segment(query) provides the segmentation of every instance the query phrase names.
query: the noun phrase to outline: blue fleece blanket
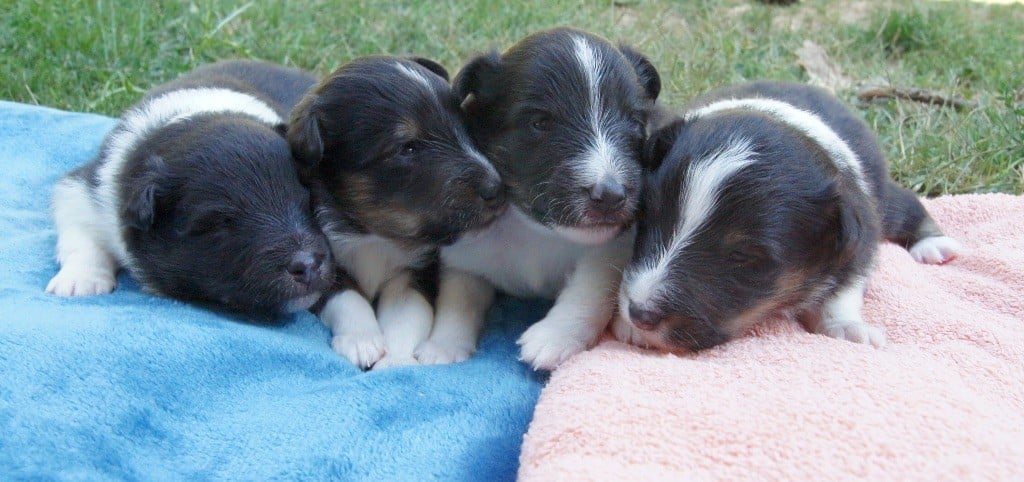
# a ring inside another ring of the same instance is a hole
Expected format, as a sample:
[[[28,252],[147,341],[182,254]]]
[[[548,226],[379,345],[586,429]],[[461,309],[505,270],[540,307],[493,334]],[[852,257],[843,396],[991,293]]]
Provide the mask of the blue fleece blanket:
[[[479,353],[468,362],[447,366],[411,367],[364,373],[330,350],[328,330],[311,314],[301,314],[265,326],[144,293],[123,274],[113,295],[65,299],[43,293],[48,280],[58,269],[53,257],[55,234],[49,212],[51,187],[60,175],[94,156],[105,133],[114,125],[114,119],[0,101],[0,350],[0,479],[145,480],[186,479],[281,480],[498,480],[515,478],[521,442],[543,381],[517,359],[516,337],[545,311],[549,303],[504,298],[492,309]]]

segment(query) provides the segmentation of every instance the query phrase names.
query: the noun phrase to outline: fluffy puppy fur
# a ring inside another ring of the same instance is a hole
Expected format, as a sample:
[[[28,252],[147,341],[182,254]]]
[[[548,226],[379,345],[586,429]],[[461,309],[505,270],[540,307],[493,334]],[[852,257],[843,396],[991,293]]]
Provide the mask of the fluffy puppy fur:
[[[872,269],[878,243],[884,239],[903,245],[919,263],[944,263],[958,255],[958,243],[943,235],[914,194],[888,179],[887,162],[874,134],[854,113],[825,90],[801,84],[758,82],[720,89],[696,101],[679,120],[655,134],[646,144],[651,171],[647,178],[634,255],[625,271],[620,290],[619,315],[612,328],[619,340],[669,350],[699,350],[725,342],[766,317],[777,314],[794,315],[812,332],[875,346],[884,345],[884,332],[863,322],[861,309],[865,285]]]
[[[338,263],[351,278],[341,284],[319,312],[322,320],[333,332],[332,348],[359,366],[376,368],[417,363],[413,350],[427,338],[433,323],[438,246],[453,242],[462,232],[489,224],[504,206],[499,175],[473,144],[443,67],[427,59],[376,56],[357,59],[343,66],[313,89],[294,111],[288,137],[294,153],[317,191],[318,214]],[[376,315],[370,302],[376,300]]]
[[[64,176],[54,188],[53,211],[57,232],[57,258],[62,268],[48,285],[46,291],[67,297],[106,293],[114,290],[116,271],[124,266],[148,291],[180,299],[212,303],[253,314],[271,315],[308,309],[330,285],[333,271],[326,239],[313,217],[309,192],[300,182],[284,133],[284,117],[316,79],[303,71],[252,61],[230,61],[207,65],[151,91],[125,114],[103,143],[98,158]]]
[[[620,267],[628,257],[631,234],[627,231],[633,220],[641,179],[640,157],[647,117],[660,90],[660,77],[647,59],[627,47],[617,46],[596,35],[566,27],[531,34],[500,55],[493,51],[468,61],[453,83],[468,118],[471,133],[502,176],[511,206],[489,229],[470,234],[443,250],[436,325],[429,340],[418,350],[419,359],[427,364],[463,360],[474,351],[481,324],[496,287],[514,295],[558,298],[546,317],[527,330],[520,339],[522,359],[537,369],[550,369],[592,344],[611,319]]]

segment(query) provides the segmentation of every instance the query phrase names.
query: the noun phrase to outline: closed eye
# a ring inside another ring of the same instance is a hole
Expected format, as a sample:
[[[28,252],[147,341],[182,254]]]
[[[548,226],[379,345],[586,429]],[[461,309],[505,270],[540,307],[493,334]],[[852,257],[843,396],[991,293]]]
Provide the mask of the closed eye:
[[[196,237],[203,236],[217,232],[230,230],[233,229],[236,223],[236,217],[230,213],[215,211],[198,215],[183,221],[177,228],[179,235]]]
[[[766,263],[769,259],[768,252],[759,246],[744,246],[732,249],[729,253],[728,258],[731,263],[737,266],[749,268],[759,267]]]

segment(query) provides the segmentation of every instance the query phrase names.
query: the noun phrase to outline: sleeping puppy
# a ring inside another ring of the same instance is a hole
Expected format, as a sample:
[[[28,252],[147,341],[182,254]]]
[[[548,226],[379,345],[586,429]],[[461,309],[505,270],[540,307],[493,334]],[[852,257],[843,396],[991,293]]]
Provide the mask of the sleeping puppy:
[[[593,34],[568,28],[558,28],[530,35],[502,54],[484,54],[470,61],[452,83],[467,115],[472,135],[502,175],[512,206],[489,229],[472,233],[443,250],[436,324],[430,339],[416,352],[421,363],[439,363],[463,360],[474,351],[486,310],[493,300],[495,287],[517,296],[557,298],[547,316],[527,330],[519,340],[522,360],[539,369],[551,369],[594,343],[614,314],[614,291],[633,240],[628,229],[633,220],[641,179],[640,158],[646,119],[660,90],[660,77],[647,59],[626,47],[618,47]]]
[[[377,56],[357,59],[343,66],[313,89],[294,111],[288,137],[296,157],[318,188],[318,214],[337,261],[352,281],[341,285],[319,312],[322,320],[333,332],[332,348],[355,364],[373,368],[415,364],[414,349],[427,338],[433,324],[436,277],[437,247],[456,240],[463,232],[481,227],[492,221],[504,205],[499,175],[472,143],[443,67],[426,59]],[[371,304],[376,299],[376,316]]]
[[[309,192],[300,182],[284,133],[284,117],[316,79],[301,71],[253,61],[229,61],[204,66],[169,83],[157,87],[127,111],[102,144],[98,158],[64,176],[54,188],[53,211],[57,233],[57,258],[61,267],[45,290],[63,296],[94,295],[113,291],[117,269],[125,267],[147,291],[184,300],[212,303],[251,314],[267,315],[307,310],[329,286],[334,273],[326,239],[313,217]]]
[[[824,90],[803,84],[756,82],[717,90],[698,100],[681,119],[652,136],[646,147],[652,173],[647,177],[634,255],[625,272],[619,295],[619,316],[612,327],[617,338],[631,343],[668,350],[698,350],[714,346],[743,333],[755,323],[776,314],[796,316],[810,332],[881,347],[886,340],[882,331],[865,323],[861,315],[862,298],[880,240],[885,239],[903,245],[918,262],[940,264],[957,257],[959,244],[943,234],[914,194],[889,180],[886,160],[874,133],[849,109]]]

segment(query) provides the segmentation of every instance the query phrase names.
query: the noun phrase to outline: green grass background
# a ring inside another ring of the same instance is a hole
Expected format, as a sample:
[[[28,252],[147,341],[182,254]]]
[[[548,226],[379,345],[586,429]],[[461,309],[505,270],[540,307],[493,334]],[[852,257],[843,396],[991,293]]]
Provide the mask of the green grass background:
[[[438,60],[453,73],[475,52],[504,48],[532,31],[556,25],[573,25],[634,46],[651,58],[663,77],[663,100],[674,105],[717,85],[757,78],[808,80],[794,54],[806,39],[821,45],[852,80],[935,90],[972,100],[978,107],[960,111],[908,101],[857,103],[855,88],[838,93],[856,107],[879,134],[890,158],[896,180],[924,195],[1000,191],[1020,194],[1024,185],[1024,5],[989,5],[956,1],[808,0],[789,7],[768,6],[749,0],[686,1],[632,0],[601,1],[531,0],[504,3],[491,0],[386,1],[146,1],[0,0],[0,99],[116,116],[149,88],[199,64],[230,57],[259,58],[327,73],[355,56],[379,53],[414,54]]]

